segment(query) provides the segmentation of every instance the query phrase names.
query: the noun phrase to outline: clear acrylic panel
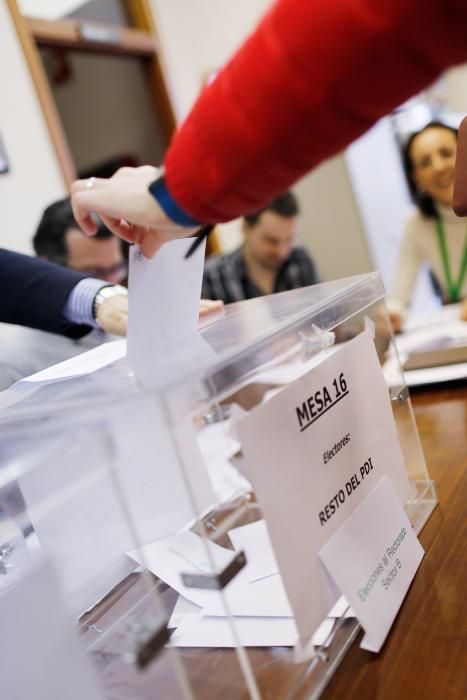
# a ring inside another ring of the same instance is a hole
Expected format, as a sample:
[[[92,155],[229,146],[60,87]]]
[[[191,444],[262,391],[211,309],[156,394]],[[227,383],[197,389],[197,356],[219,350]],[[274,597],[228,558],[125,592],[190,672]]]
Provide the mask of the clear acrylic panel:
[[[53,559],[64,595],[89,656],[95,662],[105,698],[195,697],[200,698],[317,698],[360,629],[345,603],[324,621],[314,640],[313,656],[298,660],[294,615],[281,613],[272,633],[269,624],[256,624],[254,615],[234,615],[232,591],[247,587],[245,556],[233,539],[232,530],[264,520],[248,476],[248,468],[235,427],[236,420],[310,371],[333,347],[344,344],[371,326],[380,363],[394,344],[384,302],[384,291],[378,274],[368,274],[227,306],[223,317],[205,323],[200,334],[182,340],[167,356],[154,358],[154,386],[142,390],[124,359],[87,376],[42,386],[9,398],[10,407],[0,412],[0,537],[0,567],[11,554],[3,548],[13,545],[19,571],[28,565],[30,537],[39,541],[40,551]],[[426,468],[402,371],[388,391],[412,491],[406,510],[417,533],[437,502]]]

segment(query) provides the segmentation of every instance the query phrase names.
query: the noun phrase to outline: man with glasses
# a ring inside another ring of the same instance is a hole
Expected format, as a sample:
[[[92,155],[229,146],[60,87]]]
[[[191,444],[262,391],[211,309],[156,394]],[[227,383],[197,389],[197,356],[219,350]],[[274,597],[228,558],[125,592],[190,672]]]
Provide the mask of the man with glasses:
[[[50,205],[45,209],[33,239],[33,246],[37,255],[42,258],[70,268],[91,277],[95,277],[113,284],[122,283],[127,274],[127,267],[123,254],[120,240],[116,237],[99,221],[96,235],[93,239],[85,236],[75,222],[69,198],[65,198]]]
[[[119,286],[127,277],[127,266],[123,255],[121,242],[100,222],[96,239],[86,237],[75,223],[69,197],[52,204],[45,209],[33,239],[33,246],[38,257],[74,270],[90,278],[96,278],[108,284],[113,293],[125,294],[126,290]],[[1,323],[0,328],[0,390],[6,389],[13,383],[24,377],[90,349],[102,343],[117,338],[97,328],[79,338],[73,338],[24,327]],[[82,302],[78,299],[77,304],[82,306]]]

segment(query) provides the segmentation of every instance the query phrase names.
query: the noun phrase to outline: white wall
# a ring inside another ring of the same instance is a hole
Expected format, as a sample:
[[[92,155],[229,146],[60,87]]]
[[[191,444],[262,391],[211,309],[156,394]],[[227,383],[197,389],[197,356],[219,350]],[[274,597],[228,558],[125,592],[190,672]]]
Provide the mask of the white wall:
[[[454,68],[446,72],[444,81],[445,85],[445,95],[446,103],[452,111],[467,114],[467,64]]]
[[[355,201],[345,161],[343,156],[337,156],[324,163],[300,181],[294,189],[298,195],[302,209],[301,226],[301,240],[306,244],[317,263],[323,279],[328,280],[345,277],[370,271],[374,268],[361,220]]]
[[[176,112],[180,120],[186,115],[199,92],[204,79],[214,70],[221,66],[253,28],[260,17],[271,4],[270,0],[236,0],[232,2],[225,0],[152,0]],[[369,271],[373,267],[357,208],[355,204],[343,157],[336,157],[299,182],[296,188],[302,208],[301,241],[310,248],[326,280]],[[221,228],[221,242],[225,251],[236,247],[241,239],[238,223],[233,223]]]
[[[272,0],[151,0],[171,86],[177,117],[181,119],[185,117],[209,74],[223,64],[253,28]]]
[[[9,12],[4,2],[0,2],[0,87],[2,96],[0,110],[0,131],[10,163],[10,172],[0,176],[0,203],[1,221],[0,246],[24,252],[31,252],[30,240],[43,208],[53,200],[65,195],[65,187],[34,88]]]

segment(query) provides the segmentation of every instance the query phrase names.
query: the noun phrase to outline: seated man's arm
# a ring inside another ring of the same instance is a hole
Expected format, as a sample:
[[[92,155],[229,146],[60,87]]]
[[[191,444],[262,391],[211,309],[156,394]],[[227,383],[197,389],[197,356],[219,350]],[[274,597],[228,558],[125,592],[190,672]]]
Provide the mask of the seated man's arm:
[[[109,320],[109,315],[101,312],[116,304],[114,300],[105,300],[97,310],[96,319],[94,321],[96,296],[101,289],[110,285],[104,282],[92,279],[70,269],[36,258],[5,250],[0,248],[0,321],[8,323],[26,326],[74,338],[78,338],[90,332],[93,327],[102,327],[104,331],[124,334],[126,330],[126,297],[123,303],[125,307],[125,317],[124,330],[121,322],[115,326],[115,315]],[[87,287],[87,293],[82,296],[76,292]],[[120,296],[120,301],[123,296],[123,290]]]

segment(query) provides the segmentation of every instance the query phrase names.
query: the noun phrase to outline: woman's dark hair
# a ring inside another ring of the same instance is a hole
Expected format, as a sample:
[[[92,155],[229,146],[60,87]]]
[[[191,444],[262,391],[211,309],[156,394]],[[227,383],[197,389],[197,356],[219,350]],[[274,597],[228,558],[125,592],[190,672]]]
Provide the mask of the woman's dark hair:
[[[458,132],[456,128],[447,125],[440,121],[431,121],[424,127],[418,131],[411,134],[402,150],[402,157],[404,170],[406,175],[412,199],[424,217],[437,218],[438,214],[434,200],[429,194],[419,191],[413,178],[413,172],[414,168],[410,153],[414,139],[422,133],[429,129],[436,128],[441,128],[452,132],[457,139]]]

